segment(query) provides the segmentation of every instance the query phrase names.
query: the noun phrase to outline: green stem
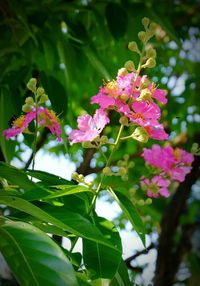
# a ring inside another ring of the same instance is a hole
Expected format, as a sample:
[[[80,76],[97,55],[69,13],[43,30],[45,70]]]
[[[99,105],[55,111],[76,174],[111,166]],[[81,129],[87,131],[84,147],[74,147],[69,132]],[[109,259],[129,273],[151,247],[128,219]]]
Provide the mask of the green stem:
[[[108,159],[105,167],[109,167],[112,157],[114,153],[118,147],[120,140],[120,138],[124,128],[124,125],[121,125],[115,142],[114,145],[114,147],[111,152]],[[102,184],[105,177],[105,174],[102,174],[101,177],[101,179],[98,185],[93,198],[91,204],[90,208],[88,212],[89,215],[92,211],[94,207],[96,200],[101,189]]]
[[[38,106],[37,97],[37,93],[35,91],[35,98],[36,114],[36,121],[34,134],[33,149],[33,157],[32,170],[34,170],[35,164],[35,160],[37,149],[37,140],[38,124]]]

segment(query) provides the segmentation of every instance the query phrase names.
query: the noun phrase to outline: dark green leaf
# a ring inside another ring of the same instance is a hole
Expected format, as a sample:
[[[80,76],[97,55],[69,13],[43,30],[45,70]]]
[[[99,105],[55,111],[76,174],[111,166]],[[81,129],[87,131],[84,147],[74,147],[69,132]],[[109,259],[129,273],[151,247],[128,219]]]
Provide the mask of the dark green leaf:
[[[44,285],[59,286],[77,286],[78,284],[72,267],[67,258],[57,244],[51,240],[51,238],[40,230],[29,224],[22,222],[5,221],[1,218],[0,231],[0,249],[13,273],[20,284],[20,285],[25,286],[29,285],[34,286]]]

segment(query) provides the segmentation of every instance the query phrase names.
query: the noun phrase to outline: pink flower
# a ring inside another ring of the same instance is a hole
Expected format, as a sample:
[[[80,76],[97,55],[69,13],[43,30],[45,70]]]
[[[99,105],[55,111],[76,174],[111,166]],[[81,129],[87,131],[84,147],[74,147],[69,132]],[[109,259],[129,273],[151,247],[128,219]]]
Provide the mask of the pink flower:
[[[160,109],[157,104],[153,103],[154,102],[148,103],[145,101],[136,101],[132,104],[132,108],[134,112],[130,115],[130,119],[134,122],[142,126],[149,123],[153,120],[156,120],[160,118]]]
[[[109,123],[109,119],[106,113],[102,109],[98,109],[95,113],[93,117],[87,114],[82,116],[78,116],[78,128],[80,129],[74,130],[69,134],[69,138],[72,144],[79,142],[92,141],[99,135],[107,123]]]
[[[133,88],[135,76],[135,73],[129,73],[126,75],[121,75],[117,77],[117,81],[118,87],[120,91],[120,94],[125,94],[130,98],[133,92]]]
[[[160,196],[160,195],[164,197],[168,197],[170,194],[168,190],[169,184],[170,186],[170,181],[164,178],[160,175],[156,175],[150,180],[148,179],[143,176],[141,179],[140,183],[144,190],[145,189],[147,193],[147,196],[155,198],[159,198]]]
[[[37,110],[38,121],[38,125],[40,126],[49,128],[52,134],[56,134],[58,138],[58,141],[61,141],[61,130],[59,122],[57,117],[54,111],[39,107]],[[25,115],[21,115],[20,117],[13,121],[13,127],[3,131],[3,135],[8,139],[17,135],[23,132],[28,131],[28,127],[31,122],[35,119],[36,119],[36,110],[32,110]]]
[[[12,128],[7,129],[3,131],[3,135],[5,136],[7,140],[11,138],[12,137],[14,137],[23,132],[27,129],[30,122],[35,119],[36,114],[35,111],[31,111],[25,115],[21,115],[21,116],[14,120],[12,124],[13,124]]]
[[[178,148],[174,149],[170,146],[166,146],[162,148],[159,145],[155,144],[152,147],[152,149],[148,149],[144,148],[143,157],[146,162],[154,167],[158,168],[162,171],[163,171],[174,180],[181,182],[183,182],[185,178],[186,174],[188,174],[191,170],[191,163],[193,162],[194,158],[193,154],[187,152],[183,150]]]
[[[159,124],[159,122],[155,120],[156,121],[150,121],[144,124],[144,127],[148,134],[150,138],[157,140],[167,140],[169,136],[165,131],[163,125],[161,124]]]
[[[162,104],[166,104],[167,103],[167,99],[166,98],[167,92],[165,90],[161,89],[155,89],[152,94],[152,97],[156,99],[162,103]]]
[[[100,87],[100,89],[99,93],[91,98],[91,102],[92,104],[96,103],[99,104],[102,109],[105,109],[111,106],[114,106],[115,104],[115,98],[111,97],[106,95],[106,92],[104,88],[102,87]]]

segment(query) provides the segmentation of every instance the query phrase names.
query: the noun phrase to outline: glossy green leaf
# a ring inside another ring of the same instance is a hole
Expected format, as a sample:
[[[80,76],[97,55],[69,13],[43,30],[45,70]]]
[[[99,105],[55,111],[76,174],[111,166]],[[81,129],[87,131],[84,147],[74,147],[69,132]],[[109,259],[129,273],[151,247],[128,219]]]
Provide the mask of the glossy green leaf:
[[[70,211],[61,207],[47,208],[48,211],[45,211],[34,205],[22,199],[17,197],[5,196],[0,196],[0,203],[14,208],[31,215],[39,219],[44,222],[52,224],[63,230],[67,231],[76,235],[82,237],[96,241],[101,244],[107,245],[108,247],[115,248],[101,233],[96,227],[85,218],[79,214]]]
[[[74,194],[85,192],[92,192],[92,190],[87,187],[83,186],[68,186],[62,185],[64,186],[55,186],[55,188],[59,188],[63,190],[59,191],[57,191],[53,194],[47,196],[45,199],[49,199],[61,197]]]
[[[26,173],[27,174],[42,181],[43,182],[48,183],[50,185],[62,185],[60,184],[69,185],[73,185],[73,182],[71,181],[69,181],[63,178],[47,172],[38,170],[27,170]]]
[[[145,228],[141,218],[140,217],[136,208],[133,203],[129,200],[127,196],[118,191],[113,192],[110,188],[110,192],[113,197],[117,202],[121,208],[124,212],[126,216],[130,221],[132,224],[134,229],[138,234],[144,246],[145,246]]]
[[[122,259],[121,262],[117,272],[116,273],[114,277],[110,283],[110,286],[130,286],[132,285],[129,278],[128,271],[128,270],[124,261]]]
[[[46,234],[32,225],[22,222],[5,221],[1,218],[0,225],[0,249],[8,264],[21,286],[38,286],[43,285],[56,286],[76,286],[78,285],[73,268],[59,246]]]
[[[121,240],[119,235],[114,225],[110,222],[102,218],[99,217],[94,220],[95,225],[109,238],[113,245],[117,249],[111,249],[106,246],[87,240],[83,239],[83,257],[84,261],[92,279],[96,279],[100,277],[103,278],[107,278],[112,279],[117,271],[122,258],[122,253]]]

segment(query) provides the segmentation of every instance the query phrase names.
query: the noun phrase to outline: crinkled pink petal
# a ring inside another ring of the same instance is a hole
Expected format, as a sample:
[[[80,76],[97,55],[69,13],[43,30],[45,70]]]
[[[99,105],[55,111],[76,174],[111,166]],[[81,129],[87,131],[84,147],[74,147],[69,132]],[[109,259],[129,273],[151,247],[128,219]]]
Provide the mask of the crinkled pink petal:
[[[156,99],[162,103],[162,104],[166,104],[167,103],[167,99],[166,98],[167,92],[165,90],[161,89],[155,89],[152,94],[152,97]]]
[[[115,104],[115,99],[112,97],[108,96],[104,93],[103,92],[99,92],[99,93],[91,98],[91,103],[94,104],[96,103],[99,104],[102,109],[105,109],[109,107],[110,106],[116,105]]]
[[[188,167],[182,166],[180,167],[176,167],[168,171],[169,174],[173,180],[178,180],[176,181],[183,182],[185,180],[185,176],[191,171],[192,167]]]
[[[129,73],[126,75],[121,75],[117,77],[117,81],[119,89],[120,89],[122,95],[124,93],[130,97],[131,96],[133,91],[133,87],[135,75],[134,73]]]
[[[145,120],[156,120],[160,118],[160,109],[158,105],[152,102],[150,103],[145,102],[147,101],[137,101],[132,104],[133,111],[137,114],[142,114],[144,116]]]
[[[170,194],[167,188],[162,187],[162,188],[159,189],[160,196],[161,195],[164,197],[169,197],[170,195]]]
[[[109,123],[109,119],[106,112],[101,109],[98,109],[95,114],[93,118],[89,115],[84,115],[79,117],[78,120],[78,126],[80,130],[74,130],[69,134],[69,138],[72,144],[80,142],[93,141],[101,132],[107,123]]]
[[[19,134],[23,132],[28,126],[30,122],[34,119],[35,119],[36,115],[36,112],[34,111],[30,111],[30,112],[25,115],[24,114],[24,119],[23,123],[21,127],[16,127],[14,124],[12,128],[7,129],[3,131],[3,135],[7,138],[5,139],[11,139],[9,138],[14,137]]]
[[[120,100],[116,100],[115,103],[115,104],[117,107],[118,112],[122,113],[127,116],[129,113],[130,115],[130,109],[128,105],[128,104],[125,103]]]
[[[145,129],[149,135],[150,138],[157,140],[167,140],[169,136],[165,131],[163,125],[158,123],[158,122],[156,123],[152,121],[149,121],[147,124],[143,125]]]
[[[180,149],[181,161],[186,164],[191,164],[194,160],[194,155],[191,153],[189,153],[184,150]]]

